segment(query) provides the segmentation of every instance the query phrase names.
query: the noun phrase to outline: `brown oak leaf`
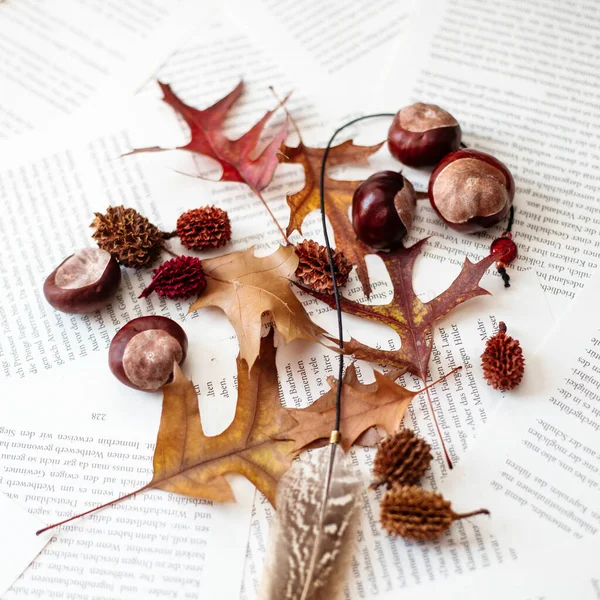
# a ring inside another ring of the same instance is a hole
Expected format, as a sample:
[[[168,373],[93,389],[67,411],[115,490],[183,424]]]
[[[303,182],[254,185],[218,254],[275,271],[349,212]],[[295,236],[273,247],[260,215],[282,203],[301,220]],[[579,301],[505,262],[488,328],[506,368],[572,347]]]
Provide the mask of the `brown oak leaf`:
[[[154,457],[154,475],[149,487],[193,497],[221,501],[234,501],[233,491],[224,476],[228,473],[240,473],[248,479],[274,504],[277,482],[290,465],[288,456],[292,443],[278,440],[276,436],[293,425],[293,421],[280,404],[272,332],[262,341],[260,358],[250,370],[244,360],[237,359],[238,385],[238,397],[235,415],[232,424],[218,436],[207,436],[203,433],[194,385],[177,369],[173,382],[164,387],[163,410]]]
[[[225,477],[229,473],[241,474],[253,483],[274,506],[277,483],[290,466],[293,442],[276,438],[294,425],[295,421],[280,404],[273,338],[273,331],[262,340],[260,358],[250,370],[245,360],[237,359],[238,397],[234,419],[229,427],[217,436],[206,436],[203,431],[196,392],[193,383],[184,376],[178,364],[174,364],[174,380],[163,387],[163,407],[153,461],[154,473],[150,482],[134,491],[88,511],[42,529],[38,533],[51,529],[121,501],[149,489],[158,489],[190,497],[223,502],[235,500],[233,492]]]
[[[311,321],[303,306],[291,290],[289,281],[293,276],[298,265],[298,259],[293,246],[280,246],[276,252],[268,256],[256,258],[253,248],[202,261],[207,281],[207,287],[202,296],[190,307],[190,311],[211,306],[219,307],[224,311],[236,331],[240,347],[240,355],[251,367],[259,354],[262,326],[262,315],[266,312],[270,313],[277,329],[287,344],[294,339],[305,339],[311,341],[318,341],[318,337],[326,332]]]
[[[242,94],[245,85],[241,81],[231,92],[211,106],[203,110],[196,109],[184,103],[175,95],[170,86],[159,82],[163,95],[163,100],[173,108],[189,125],[191,134],[190,142],[178,148],[210,157],[217,161],[222,167],[221,181],[240,182],[245,183],[257,194],[270,184],[278,163],[278,154],[280,146],[287,136],[287,122],[277,127],[273,138],[257,157],[256,148],[265,126],[275,111],[269,111],[247,132],[238,139],[230,140],[222,129],[229,110]],[[159,147],[149,147],[135,150],[129,154],[166,150]]]
[[[340,429],[342,436],[341,444],[345,451],[358,441],[365,445],[364,434],[376,426],[382,426],[389,434],[400,427],[405,413],[413,398],[425,390],[410,391],[395,383],[383,374],[375,371],[375,382],[370,384],[361,384],[356,377],[355,365],[350,365],[346,371],[342,380],[341,422]],[[305,448],[328,443],[330,434],[335,427],[335,411],[337,380],[330,376],[327,381],[331,389],[305,409],[288,409],[288,413],[294,418],[297,424],[281,436],[295,441],[292,452],[296,453]]]
[[[466,257],[461,271],[450,287],[429,302],[423,303],[414,292],[412,281],[413,270],[415,261],[427,239],[422,239],[409,248],[401,248],[391,253],[379,253],[386,266],[391,279],[394,294],[391,302],[385,305],[368,305],[342,298],[341,303],[342,310],[347,313],[388,325],[398,333],[401,341],[401,349],[390,351],[376,349],[365,345],[353,339],[344,343],[344,353],[353,354],[356,358],[392,366],[399,370],[395,376],[408,371],[425,381],[432,348],[432,325],[453,309],[467,300],[490,293],[479,286],[479,281],[489,266],[495,262],[495,257],[491,255],[474,264]],[[303,290],[331,307],[335,306],[334,297],[315,292],[304,286],[296,284]]]
[[[370,247],[358,240],[348,216],[348,211],[351,205],[354,192],[361,181],[344,181],[331,178],[325,172],[324,187],[326,212],[334,232],[336,248],[343,251],[350,263],[357,266],[357,273],[365,294],[370,295],[371,289],[364,256],[374,252]],[[302,165],[305,175],[305,186],[298,192],[287,195],[287,201],[290,208],[290,219],[286,232],[288,236],[295,230],[302,234],[302,223],[310,212],[320,207],[319,187],[321,166],[325,149],[308,147],[301,144],[296,147],[282,146],[281,162],[298,164]],[[365,146],[356,146],[349,140],[339,145],[332,147],[329,152],[327,162],[328,167],[344,164],[368,164],[368,157],[376,152],[383,145]]]

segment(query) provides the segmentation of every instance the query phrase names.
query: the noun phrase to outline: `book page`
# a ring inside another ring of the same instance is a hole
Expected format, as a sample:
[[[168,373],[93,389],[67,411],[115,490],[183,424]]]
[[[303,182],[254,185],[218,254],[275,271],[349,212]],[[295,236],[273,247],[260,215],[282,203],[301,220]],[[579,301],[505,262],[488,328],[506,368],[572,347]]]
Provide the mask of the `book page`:
[[[185,0],[159,1],[125,0],[117,4],[91,0],[20,0],[0,3],[0,90],[0,140],[34,129],[51,125],[58,119],[72,114],[90,103],[100,104],[109,93],[121,96],[135,92],[185,39],[186,35],[200,22],[201,13],[211,12],[206,6],[201,12],[196,3]]]
[[[598,442],[600,438],[600,320],[597,315],[596,304],[600,286],[600,274],[596,274],[579,296],[572,308],[548,338],[528,367],[528,377],[515,393],[508,396],[489,429],[485,444],[480,444],[445,484],[443,490],[462,504],[476,493],[477,500],[492,511],[493,517],[478,524],[479,552],[473,554],[473,563],[480,564],[492,553],[506,560],[534,559],[539,543],[566,544],[584,538],[593,540],[597,551],[600,525],[600,456]]]
[[[3,458],[0,489],[49,525],[139,489],[152,478],[152,458],[160,416],[162,394],[140,392],[124,386],[110,374],[105,351],[67,366],[60,375],[54,371],[20,382],[0,384],[2,407],[0,449]],[[3,598],[37,595],[70,598],[74,592],[84,597],[101,597],[122,600],[155,597],[198,599],[209,597],[236,598],[239,593],[254,491],[252,484],[240,477],[230,477],[237,503],[216,503],[155,490],[146,491],[51,531],[52,540],[34,563]],[[189,340],[192,351],[183,369],[188,373],[208,364],[200,349],[201,340],[192,334]],[[207,429],[211,435],[225,429],[232,417],[212,411]],[[28,531],[18,529],[10,539],[16,544]],[[213,377],[222,374],[218,365],[212,371]]]
[[[235,20],[251,34],[260,45],[269,50],[303,90],[310,90],[318,96],[320,106],[333,105],[338,116],[349,110],[358,110],[381,85],[386,66],[396,54],[399,40],[402,36],[413,8],[413,0],[376,0],[369,2],[349,3],[339,0],[323,3],[306,0],[230,0],[223,6]]]
[[[443,598],[447,600],[481,600],[483,590],[486,600],[563,600],[573,598],[580,600],[597,600],[600,593],[600,572],[597,561],[597,547],[594,541],[580,540],[575,545],[563,545],[558,553],[554,544],[538,544],[535,560],[520,561],[520,569],[510,572],[503,564],[476,571],[466,576],[457,577],[407,590],[402,593],[403,600],[431,600],[435,598]],[[389,594],[381,597],[387,600],[395,600],[397,595]]]
[[[374,98],[371,107],[378,112],[384,109],[394,112],[414,101],[435,102],[452,113],[463,127],[463,141],[470,147],[493,154],[509,166],[516,181],[514,239],[519,248],[519,257],[512,271],[535,267],[557,315],[582,288],[595,270],[600,256],[600,221],[598,203],[600,192],[596,166],[600,157],[600,115],[597,76],[600,54],[597,42],[600,20],[597,2],[582,0],[567,7],[558,0],[544,0],[532,4],[512,0],[496,3],[461,0],[436,0],[417,4],[414,23],[386,80],[383,98]],[[430,233],[443,235],[442,248],[449,253],[465,247],[465,242],[485,249],[502,230],[502,224],[486,233],[475,236],[456,234],[442,223],[429,206],[417,219]],[[429,174],[407,169],[408,176],[424,188]],[[401,71],[402,77],[391,76]]]
[[[2,532],[2,538],[0,542],[0,563],[2,567],[0,571],[0,596],[4,593],[22,573],[35,558],[47,543],[50,535],[36,536],[35,532],[42,526],[42,522],[28,512],[21,506],[4,495],[0,493],[0,525]]]
[[[126,149],[171,141],[175,144],[184,135],[176,118],[153,98],[139,98],[119,129],[119,118],[111,114],[112,131],[101,123],[95,124],[105,132],[100,136],[74,132],[72,140],[63,139],[63,146],[38,144],[36,152],[5,151],[0,190],[11,236],[3,235],[2,271],[6,294],[2,318],[2,364],[4,377],[17,381],[35,378],[45,371],[66,373],[67,364],[103,357],[114,333],[131,317],[159,313],[181,322],[191,339],[189,373],[197,384],[207,424],[231,421],[235,407],[233,368],[238,343],[225,316],[218,310],[202,310],[185,317],[189,303],[154,298],[136,299],[150,280],[150,270],[123,270],[123,284],[113,304],[91,316],[67,316],[50,309],[40,293],[45,276],[75,248],[92,244],[88,228],[94,210],[105,210],[107,203],[121,203],[138,208],[163,230],[170,229],[180,211],[211,201],[229,210],[235,239],[226,252],[256,243],[258,252],[269,253],[278,243],[277,230],[266,218],[259,200],[250,201],[248,192],[238,185],[207,182],[173,172],[173,156],[195,167],[185,153],[157,153],[118,159]],[[452,313],[437,329],[431,376],[439,376],[462,364],[463,369],[431,391],[433,406],[451,457],[456,461],[501,399],[482,383],[477,358],[500,319],[506,319],[531,353],[551,320],[535,278],[531,274],[506,291],[499,277],[491,272],[482,284],[495,295],[476,299]],[[366,491],[374,450],[357,449],[352,458],[364,474],[364,499],[368,508],[363,517],[352,594],[359,594],[364,580],[374,581],[381,592],[397,582],[388,577],[392,570],[403,571],[407,584],[426,579],[430,560],[425,548],[416,550],[400,542],[385,539],[377,523],[377,496]],[[278,368],[283,396],[290,406],[305,406],[326,391],[325,375],[334,374],[336,354],[320,346],[297,342],[278,352]],[[432,240],[422,253],[431,264],[417,264],[416,287],[428,300],[444,289],[458,273],[463,257],[443,257]],[[406,421],[428,439],[435,455],[434,468],[427,485],[437,488],[439,477],[447,472],[428,401],[421,396],[413,404]],[[392,349],[400,342],[391,330],[346,317],[347,333],[366,343]],[[285,215],[284,192],[303,181],[301,172],[280,169],[272,185],[273,209]],[[379,258],[370,257],[369,266],[376,290],[372,302],[390,302],[390,285]],[[300,296],[310,314],[321,324],[333,331],[334,314],[307,297]],[[254,504],[258,517],[266,522],[273,509],[260,499]],[[307,223],[306,234],[322,241],[317,215]],[[251,546],[255,578],[260,576],[260,541]],[[353,278],[345,291],[350,297],[361,299],[362,293]],[[140,428],[140,436],[151,440],[157,425]],[[252,532],[265,542],[268,531],[253,524]],[[359,373],[367,382],[372,375],[368,365],[359,365]],[[418,390],[423,384],[409,377],[403,383]],[[534,305],[539,308],[532,317],[525,308]],[[253,579],[244,587],[252,593]],[[183,252],[175,240],[172,248]],[[149,461],[149,447],[142,460]]]

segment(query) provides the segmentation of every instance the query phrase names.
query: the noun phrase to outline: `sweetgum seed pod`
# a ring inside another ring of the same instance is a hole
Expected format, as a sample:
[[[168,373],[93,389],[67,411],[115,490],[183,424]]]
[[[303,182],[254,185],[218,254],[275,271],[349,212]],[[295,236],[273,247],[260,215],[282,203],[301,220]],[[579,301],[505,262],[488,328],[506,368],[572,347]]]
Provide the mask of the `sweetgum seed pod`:
[[[118,289],[121,279],[121,272],[118,262],[106,251],[99,248],[86,248],[77,251],[62,262],[45,280],[43,291],[48,303],[56,309],[65,313],[78,314],[90,313],[105,307],[109,300]]]
[[[158,390],[171,379],[175,360],[181,365],[186,358],[188,342],[185,332],[176,322],[168,318],[159,316],[147,316],[134,319],[122,327],[112,340],[109,351],[109,366],[113,374],[125,385],[139,390],[151,392]]]
[[[412,184],[398,172],[392,171],[381,171],[373,175],[361,183],[355,191],[352,204],[352,224],[357,237],[364,243],[375,249],[384,250],[390,250],[399,246],[411,227],[416,205],[416,195]]]
[[[428,195],[432,206],[445,223],[453,229],[466,233],[478,232],[495,225],[506,217],[513,202],[515,191],[514,178],[506,165],[489,154],[471,149],[463,149],[452,153],[445,157],[435,169],[431,176],[428,189]]]
[[[392,155],[403,164],[416,167],[436,165],[444,156],[460,147],[462,132],[459,124],[452,115],[438,106],[431,104],[417,103],[401,109],[395,116],[388,133],[388,146]]]

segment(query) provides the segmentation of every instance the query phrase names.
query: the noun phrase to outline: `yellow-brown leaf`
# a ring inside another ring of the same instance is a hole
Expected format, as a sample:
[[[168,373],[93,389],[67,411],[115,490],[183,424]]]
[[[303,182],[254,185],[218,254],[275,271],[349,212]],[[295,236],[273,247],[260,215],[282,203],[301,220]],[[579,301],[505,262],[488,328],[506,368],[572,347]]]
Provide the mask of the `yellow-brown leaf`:
[[[376,381],[371,384],[362,384],[357,380],[354,365],[347,369],[342,382],[341,423],[342,446],[346,452],[366,431],[375,426],[381,426],[389,433],[398,429],[402,422],[405,412],[413,398],[422,391],[410,391],[395,383],[384,375],[375,372]],[[306,409],[288,409],[289,414],[294,418],[297,424],[281,437],[294,440],[293,452],[298,452],[308,446],[314,446],[317,441],[327,444],[331,432],[335,425],[335,402],[337,381],[329,377],[328,382],[331,389]]]
[[[354,191],[362,181],[345,181],[333,179],[326,174],[324,180],[326,213],[333,228],[336,248],[343,251],[346,257],[352,264],[357,266],[357,273],[366,295],[370,294],[371,289],[364,257],[374,251],[358,240],[348,217],[348,211],[351,206]],[[296,147],[283,146],[279,161],[303,165],[305,176],[305,185],[299,192],[287,195],[287,201],[290,208],[290,221],[287,227],[287,236],[296,230],[302,234],[302,223],[310,211],[320,208],[319,186],[321,166],[324,152],[324,148],[311,148],[301,144]],[[369,156],[375,153],[383,144],[371,146],[357,146],[350,140],[330,149],[327,162],[328,167],[343,164],[367,164]]]
[[[276,436],[292,427],[295,422],[280,405],[272,333],[262,341],[260,358],[250,371],[246,362],[238,358],[238,399],[234,420],[228,428],[217,436],[206,436],[202,428],[196,393],[193,385],[176,365],[173,382],[164,387],[163,409],[154,458],[154,475],[148,487],[192,497],[218,501],[234,501],[233,492],[224,475],[228,473],[238,473],[246,477],[274,504],[277,483],[290,464],[290,452],[294,442],[277,440]]]

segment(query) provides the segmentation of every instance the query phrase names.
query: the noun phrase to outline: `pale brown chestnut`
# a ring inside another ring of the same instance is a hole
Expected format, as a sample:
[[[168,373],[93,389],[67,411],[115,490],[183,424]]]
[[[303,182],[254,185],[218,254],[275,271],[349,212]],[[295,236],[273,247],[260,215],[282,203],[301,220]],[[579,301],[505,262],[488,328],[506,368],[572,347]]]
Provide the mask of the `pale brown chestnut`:
[[[171,380],[175,361],[182,365],[186,357],[188,342],[185,332],[176,322],[168,318],[159,316],[147,316],[134,319],[120,329],[112,340],[109,351],[109,366],[114,376],[127,386],[143,391],[152,392],[160,389],[163,385]]]
[[[44,283],[43,292],[49,304],[60,311],[73,314],[84,314],[93,312],[106,306],[108,302],[118,289],[121,279],[121,271],[118,263],[108,252],[99,248],[86,248],[77,251],[62,262],[47,278]]]
[[[482,231],[496,224],[505,218],[509,211],[515,195],[515,184],[511,173],[506,165],[491,155],[471,149],[461,149],[446,156],[434,170],[429,181],[428,194],[432,206],[445,223],[453,229],[467,233]]]
[[[388,146],[392,155],[403,164],[416,167],[436,165],[444,156],[460,147],[462,132],[459,124],[451,114],[436,105],[421,103],[416,103],[400,110],[395,116],[388,133]]]

